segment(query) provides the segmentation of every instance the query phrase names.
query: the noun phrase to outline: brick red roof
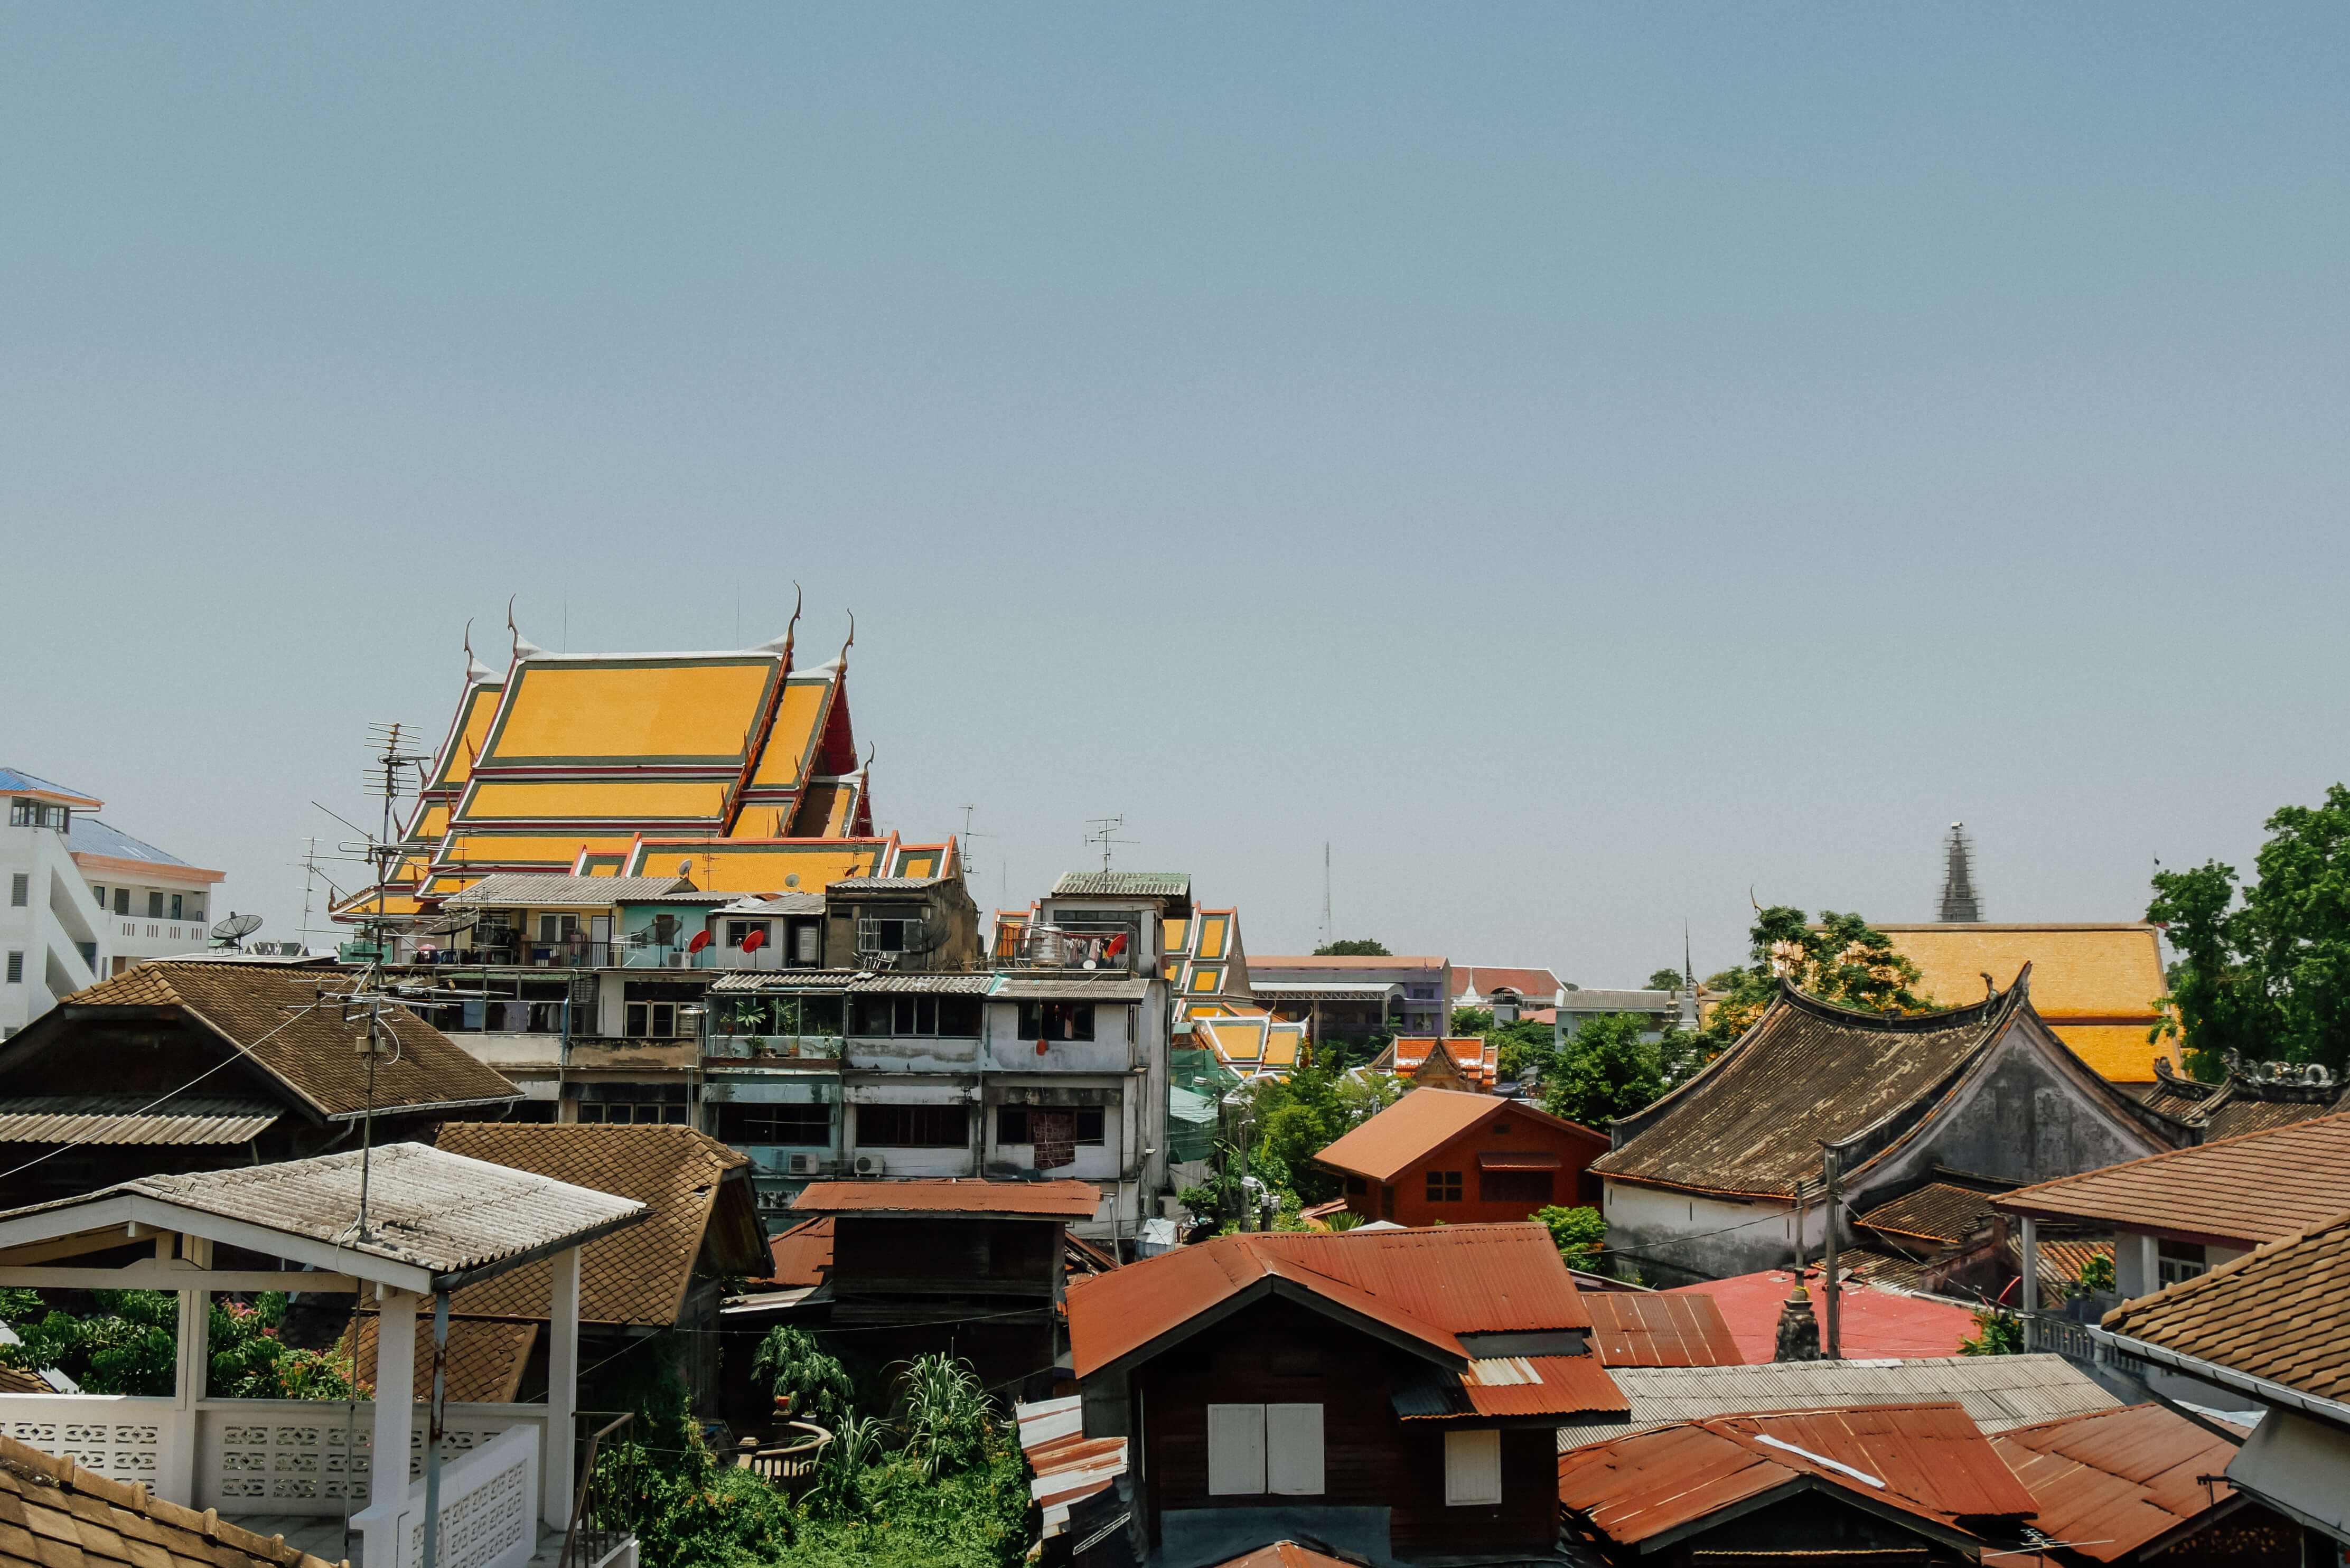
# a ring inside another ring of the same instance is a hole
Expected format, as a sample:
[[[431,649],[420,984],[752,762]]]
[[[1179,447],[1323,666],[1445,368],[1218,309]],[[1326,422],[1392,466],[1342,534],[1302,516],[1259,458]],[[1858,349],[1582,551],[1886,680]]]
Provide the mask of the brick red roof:
[[[2329,1399],[2350,1403],[2350,1213],[2342,1213],[2293,1236],[2269,1243],[2190,1281],[2126,1303],[2105,1314],[2106,1330]]]
[[[1523,1221],[1375,1231],[1246,1233],[1223,1236],[1144,1260],[1111,1273],[1070,1282],[1067,1293],[1071,1344],[1079,1379],[1169,1336],[1193,1319],[1250,1291],[1280,1284],[1332,1310],[1419,1345],[1437,1361],[1458,1366],[1471,1358],[1461,1334],[1590,1329],[1593,1321],[1544,1227]]]
[[[1972,1314],[1965,1308],[1846,1282],[1840,1295],[1841,1351],[1846,1359],[1940,1357],[1957,1354],[1959,1342],[1976,1334]],[[1757,1365],[1773,1362],[1781,1306],[1793,1291],[1793,1275],[1781,1269],[1676,1288],[1664,1295],[1703,1294],[1713,1297],[1745,1362]],[[1806,1271],[1814,1310],[1825,1326],[1825,1304],[1818,1271]]]
[[[799,1213],[917,1214],[958,1214],[1090,1220],[1100,1207],[1100,1191],[1090,1183],[1076,1180],[1017,1182],[964,1179],[815,1182],[802,1190],[793,1206]]]
[[[781,1289],[801,1288],[821,1283],[833,1261],[835,1220],[829,1216],[808,1220],[771,1241],[772,1273],[762,1282]]]
[[[1472,992],[1481,996],[1489,995],[1498,989],[1507,989],[1526,997],[1554,998],[1562,986],[1555,973],[1547,969],[1512,968],[1485,966],[1455,966],[1452,971],[1456,995]]]
[[[1381,1181],[1391,1181],[1416,1162],[1490,1117],[1523,1118],[1579,1136],[1604,1149],[1608,1142],[1607,1135],[1544,1112],[1525,1103],[1479,1094],[1423,1088],[1411,1091],[1319,1152],[1316,1162]]]
[[[2241,1446],[2157,1404],[2145,1404],[2022,1427],[1991,1437],[1989,1440],[2039,1504],[2038,1530],[2054,1539],[2074,1543],[2070,1550],[2099,1563],[2115,1563],[2194,1522],[2237,1495],[2225,1481],[2199,1485],[2198,1477],[2222,1475]]]
[[[1567,1451],[1557,1461],[1562,1504],[1620,1546],[1646,1541],[1779,1493],[1820,1489],[1850,1493],[1950,1531],[1965,1531],[1971,1522],[2029,1519],[2038,1506],[1956,1402],[1723,1417],[1668,1427]]]
[[[1593,1347],[1605,1366],[1653,1367],[1742,1365],[1744,1359],[1714,1298],[1699,1293],[1683,1294],[1591,1292],[1583,1297],[1594,1321]]]
[[[2246,1134],[2026,1187],[1998,1196],[1994,1207],[2012,1214],[2081,1220],[2172,1235],[2175,1239],[2247,1246],[2288,1236],[2341,1211],[2350,1192],[2350,1115],[2334,1115]]]

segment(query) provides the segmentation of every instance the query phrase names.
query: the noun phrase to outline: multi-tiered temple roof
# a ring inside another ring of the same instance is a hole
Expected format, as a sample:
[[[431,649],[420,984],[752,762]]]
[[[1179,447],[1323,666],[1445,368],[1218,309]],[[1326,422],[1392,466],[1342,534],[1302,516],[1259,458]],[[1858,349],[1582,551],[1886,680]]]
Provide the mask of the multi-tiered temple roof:
[[[909,846],[873,833],[868,766],[858,761],[845,683],[847,643],[836,659],[805,670],[795,667],[792,632],[774,642],[743,651],[613,655],[550,654],[516,636],[504,677],[469,656],[467,681],[401,841],[402,856],[384,885],[346,901],[338,916],[421,914],[487,874],[508,873],[638,876],[681,872],[705,891],[818,890],[853,875],[938,876],[956,869],[954,843]]]

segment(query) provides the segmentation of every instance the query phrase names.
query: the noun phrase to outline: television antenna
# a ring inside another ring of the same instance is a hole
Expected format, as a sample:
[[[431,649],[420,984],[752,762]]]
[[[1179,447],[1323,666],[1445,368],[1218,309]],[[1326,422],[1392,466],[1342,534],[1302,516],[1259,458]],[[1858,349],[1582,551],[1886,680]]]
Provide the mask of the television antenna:
[[[228,917],[213,924],[210,929],[210,935],[214,944],[234,951],[242,951],[241,940],[260,929],[264,922],[263,917],[255,914],[238,914],[232,910]]]
[[[422,928],[421,934],[433,936],[453,936],[473,929],[481,919],[479,910],[469,909],[442,916],[431,921]]]
[[[1097,844],[1101,846],[1103,872],[1111,870],[1113,845],[1133,845],[1139,841],[1114,836],[1126,825],[1122,815],[1087,820],[1092,831],[1087,836],[1087,844]]]

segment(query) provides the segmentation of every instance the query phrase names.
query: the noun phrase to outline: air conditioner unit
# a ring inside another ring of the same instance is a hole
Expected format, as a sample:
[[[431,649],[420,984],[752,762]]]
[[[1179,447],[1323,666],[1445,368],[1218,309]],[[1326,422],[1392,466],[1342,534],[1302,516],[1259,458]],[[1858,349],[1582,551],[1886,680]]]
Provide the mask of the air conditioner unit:
[[[788,1173],[794,1176],[814,1176],[818,1174],[823,1161],[817,1157],[806,1154],[792,1154],[788,1159]]]
[[[861,1154],[855,1158],[854,1168],[857,1176],[863,1178],[882,1176],[884,1170],[884,1162],[879,1157]]]

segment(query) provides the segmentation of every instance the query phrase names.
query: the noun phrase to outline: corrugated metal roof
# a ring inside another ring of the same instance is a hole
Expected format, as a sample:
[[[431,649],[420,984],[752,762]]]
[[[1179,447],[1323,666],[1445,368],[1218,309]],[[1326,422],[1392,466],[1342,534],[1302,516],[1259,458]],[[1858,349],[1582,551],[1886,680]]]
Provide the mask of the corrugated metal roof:
[[[1126,1355],[1229,1298],[1268,1279],[1282,1279],[1422,1342],[1444,1356],[1468,1359],[1458,1334],[1589,1329],[1592,1320],[1546,1230],[1524,1221],[1405,1230],[1230,1234],[1137,1262],[1110,1274],[1072,1283],[1069,1297],[1071,1340],[1079,1377]]]
[[[1321,1150],[1315,1159],[1319,1163],[1382,1181],[1390,1181],[1415,1162],[1492,1116],[1530,1121],[1573,1133],[1603,1148],[1608,1142],[1607,1135],[1551,1116],[1522,1102],[1460,1091],[1419,1087]]]
[[[1841,1287],[1841,1347],[1846,1358],[1864,1359],[1936,1357],[1958,1354],[1960,1344],[1976,1332],[1972,1309],[1966,1303],[1847,1281]],[[1746,1361],[1770,1360],[1783,1303],[1794,1288],[1792,1272],[1777,1269],[1675,1288],[1665,1294],[1707,1294],[1715,1300]],[[1815,1267],[1805,1273],[1816,1304],[1825,1279]]]
[[[946,1213],[1089,1220],[1098,1210],[1102,1194],[1090,1183],[1073,1180],[1007,1182],[980,1179],[936,1179],[890,1181],[822,1181],[811,1183],[795,1199],[794,1210],[806,1214],[927,1214]]]
[[[920,892],[953,879],[941,877],[864,877],[836,879],[827,885],[827,893],[893,892]]]
[[[1952,1529],[1959,1519],[2026,1519],[2037,1511],[2033,1499],[1957,1405],[1928,1404],[1730,1417],[1670,1427],[1588,1446],[1561,1456],[1558,1468],[1561,1502],[1619,1545],[1635,1544],[1707,1519],[1804,1477]]]
[[[1584,1297],[1594,1322],[1593,1348],[1608,1367],[1710,1366],[1742,1365],[1744,1360],[1716,1303],[1708,1296],[1592,1292]]]
[[[1130,871],[1065,873],[1053,887],[1051,897],[1189,897],[1191,887],[1190,874]]]
[[[1402,992],[1403,986],[1401,981],[1270,982],[1257,980],[1252,966],[1250,991],[1259,1000],[1284,1001],[1357,1001],[1376,999]]]
[[[489,876],[442,901],[445,909],[494,906],[608,908],[620,901],[648,899],[671,893],[692,890],[691,882],[682,877],[636,877],[525,874],[498,874]],[[717,895],[720,902],[734,895]]]
[[[2157,1155],[2010,1191],[1994,1199],[2001,1211],[2041,1218],[2061,1218],[2208,1237],[2245,1244],[2271,1241],[2340,1213],[2350,1198],[2350,1115],[2334,1115]]]
[[[1736,1413],[1955,1399],[1983,1432],[1997,1432],[2039,1421],[2119,1407],[2119,1401],[2054,1354],[1976,1357],[1950,1356],[1887,1364],[1825,1361],[1712,1366],[1611,1368],[1611,1376],[1630,1401],[1630,1432]],[[1594,1424],[1561,1428],[1557,1440],[1562,1450],[1625,1435],[1626,1427]]]
[[[2222,1475],[2241,1445],[2158,1405],[2146,1404],[2019,1428],[1992,1437],[1992,1446],[2040,1505],[2035,1528],[2054,1539],[2077,1543],[2070,1550],[2098,1562],[2115,1562],[2231,1500],[2236,1492],[2224,1481],[2199,1485],[2199,1477]]]
[[[852,993],[918,993],[986,994],[995,981],[989,973],[884,973],[852,980],[846,988]]]
[[[68,850],[75,854],[88,854],[172,866],[194,867],[179,857],[92,817],[78,814],[72,817],[68,828]]]
[[[820,894],[787,892],[770,896],[743,896],[715,910],[719,915],[797,916],[821,916],[826,910],[825,897]]]
[[[990,994],[999,1000],[1062,1000],[1107,1002],[1139,1001],[1148,998],[1150,983],[1147,979],[1118,976],[1097,978],[1082,975],[1055,978],[1022,974],[1001,976]]]
[[[374,1149],[369,1159],[368,1235],[356,1237],[362,1155],[355,1151],[268,1165],[193,1174],[148,1176],[73,1199],[13,1210],[0,1219],[69,1210],[116,1195],[135,1195],[447,1276],[481,1270],[546,1249],[605,1234],[644,1219],[651,1212],[645,1205],[415,1143],[399,1143]]]
[[[84,1143],[118,1146],[206,1145],[243,1143],[256,1137],[277,1120],[280,1107],[241,1098],[183,1096],[151,1107],[146,1095],[124,1096],[33,1096],[0,1100],[0,1143]]]
[[[708,987],[712,993],[787,992],[806,990],[841,990],[861,971],[840,970],[791,970],[787,971],[739,971],[722,972]]]
[[[1066,1531],[1071,1503],[1107,1489],[1127,1469],[1127,1440],[1122,1438],[1086,1438],[1082,1432],[1081,1396],[1067,1397],[1014,1406],[1020,1444],[1033,1475],[1032,1496],[1043,1513],[1041,1535],[1050,1538]]]
[[[1599,1357],[1588,1354],[1570,1356],[1522,1356],[1474,1359],[1465,1374],[1421,1363],[1400,1375],[1390,1403],[1402,1419],[1452,1418],[1477,1416],[1495,1417],[1621,1413],[1629,1407]]]
[[[97,805],[97,798],[87,794],[44,779],[17,769],[0,767],[0,791],[44,793]]]

